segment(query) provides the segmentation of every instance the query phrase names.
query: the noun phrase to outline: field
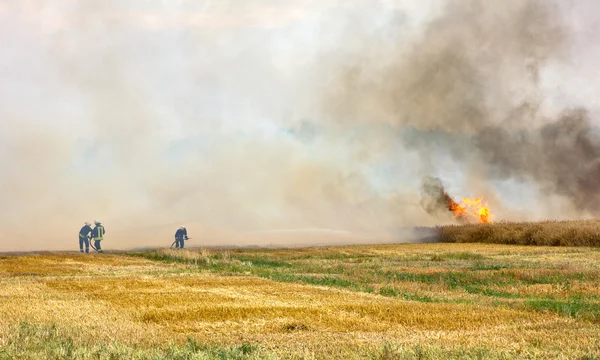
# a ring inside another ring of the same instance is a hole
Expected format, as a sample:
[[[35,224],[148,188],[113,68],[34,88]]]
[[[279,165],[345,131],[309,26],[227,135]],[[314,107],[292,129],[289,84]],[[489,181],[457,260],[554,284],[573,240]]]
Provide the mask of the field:
[[[47,358],[226,359],[446,359],[450,358],[497,359],[531,358],[600,359],[600,249],[591,247],[539,247],[493,244],[436,243],[259,250],[159,250],[98,255],[50,253],[0,257],[0,359],[18,358],[37,359]]]
[[[502,244],[546,246],[577,246],[600,247],[600,221],[594,220],[577,220],[573,221],[517,222],[519,223],[503,222],[491,224],[474,224],[437,227],[437,235],[442,242],[460,243],[471,242],[476,242]]]

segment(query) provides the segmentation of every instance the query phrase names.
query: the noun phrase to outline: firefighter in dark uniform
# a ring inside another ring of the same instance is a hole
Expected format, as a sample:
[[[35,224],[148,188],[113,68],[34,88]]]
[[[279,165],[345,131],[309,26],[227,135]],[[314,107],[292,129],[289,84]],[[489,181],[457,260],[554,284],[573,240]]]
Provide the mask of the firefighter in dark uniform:
[[[102,225],[100,221],[95,221],[95,226],[93,230],[92,231],[92,238],[94,241],[94,245],[97,250],[99,253],[103,253],[103,251],[101,248],[101,242],[105,233],[105,229],[103,225]]]
[[[189,239],[188,237],[186,227],[182,226],[176,231],[175,236],[176,248],[184,248],[184,241]]]
[[[79,233],[79,240],[80,252],[82,253],[84,252],[83,247],[84,243],[85,245],[85,252],[89,254],[89,239],[88,237],[92,231],[91,224],[87,222],[86,221],[84,225],[81,229]]]

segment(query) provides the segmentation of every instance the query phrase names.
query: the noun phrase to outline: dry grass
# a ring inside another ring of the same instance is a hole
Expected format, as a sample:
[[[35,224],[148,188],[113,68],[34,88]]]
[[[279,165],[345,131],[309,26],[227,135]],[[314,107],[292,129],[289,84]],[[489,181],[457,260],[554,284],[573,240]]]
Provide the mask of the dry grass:
[[[141,259],[129,258],[113,255],[105,255],[91,254],[87,256],[77,257],[66,254],[49,254],[45,255],[9,256],[0,256],[0,278],[19,276],[31,276],[35,277],[46,276],[86,275],[95,275],[105,273],[111,273],[122,272],[130,274],[135,268],[148,262]]]
[[[47,255],[8,257],[0,261],[0,357],[42,358],[46,357],[107,358],[112,356],[134,358],[475,358],[584,358],[600,354],[600,318],[595,318],[600,286],[600,252],[583,248],[546,248],[477,244],[428,244],[424,245],[388,245],[284,250],[176,251],[168,250],[127,255]]]
[[[505,244],[545,246],[571,246],[600,247],[600,221],[592,220],[583,220],[579,221],[552,221],[521,223],[502,222],[493,224],[477,224],[446,226],[437,228],[440,241],[452,243],[464,243],[475,242]]]

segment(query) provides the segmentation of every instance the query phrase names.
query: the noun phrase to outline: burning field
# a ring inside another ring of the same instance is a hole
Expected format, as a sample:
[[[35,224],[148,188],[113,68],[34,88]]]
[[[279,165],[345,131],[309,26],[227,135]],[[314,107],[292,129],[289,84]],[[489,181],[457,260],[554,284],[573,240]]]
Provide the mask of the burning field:
[[[600,218],[600,108],[593,85],[599,84],[600,5],[595,0],[285,1],[13,1],[0,2],[0,251],[79,250],[75,231],[87,221],[101,220],[107,230],[102,246],[106,254],[36,253],[0,256],[0,359],[577,359],[600,360],[600,222],[583,219]],[[216,248],[167,249],[180,225],[188,226],[192,245]],[[580,221],[507,223],[508,216],[516,220],[549,218],[576,219]],[[216,250],[230,245],[266,248]]]
[[[440,242],[461,243],[475,242],[486,243],[547,246],[581,246],[600,247],[600,221],[592,220],[561,221],[521,222],[494,221],[493,215],[483,198],[470,199],[466,198],[459,203],[450,196],[445,189],[440,179],[432,177],[425,177],[421,185],[421,205],[426,212],[433,216],[444,219],[452,219],[457,224],[440,226],[435,228],[436,233],[434,237]]]
[[[420,203],[428,214],[457,224],[434,228],[437,243],[337,246],[293,248],[157,250],[100,255],[46,254],[7,256],[0,258],[0,358],[76,358],[89,359],[122,357],[144,359],[322,359],[366,358],[371,359],[531,359],[564,358],[595,359],[600,355],[600,223],[592,221],[524,223],[496,222],[484,198],[455,200],[436,177],[423,178]],[[276,233],[282,243],[295,243],[290,234]]]

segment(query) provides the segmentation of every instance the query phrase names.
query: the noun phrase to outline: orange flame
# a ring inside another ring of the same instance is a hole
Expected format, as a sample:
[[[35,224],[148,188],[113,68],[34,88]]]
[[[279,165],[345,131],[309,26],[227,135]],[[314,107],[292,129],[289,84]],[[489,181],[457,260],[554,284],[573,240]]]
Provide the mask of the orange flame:
[[[483,202],[483,198],[478,198],[474,199],[464,198],[462,202],[458,204],[452,200],[449,203],[449,209],[453,214],[454,218],[455,218],[462,222],[467,223],[477,222],[486,224],[491,222],[491,214],[487,204]]]

